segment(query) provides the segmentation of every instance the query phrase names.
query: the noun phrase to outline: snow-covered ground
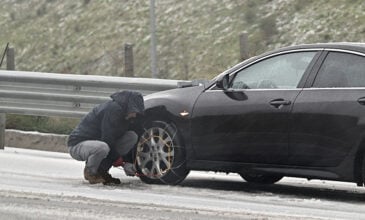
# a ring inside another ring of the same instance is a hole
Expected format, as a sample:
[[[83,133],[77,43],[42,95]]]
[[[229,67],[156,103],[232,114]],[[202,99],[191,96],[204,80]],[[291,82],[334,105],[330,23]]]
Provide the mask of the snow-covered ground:
[[[350,183],[317,180],[309,181],[297,178],[285,178],[277,184],[266,186],[255,185],[246,183],[236,174],[225,175],[208,172],[191,172],[187,179],[178,186],[148,185],[141,182],[138,178],[126,177],[121,169],[112,168],[111,173],[115,176],[121,178],[122,184],[118,186],[89,185],[82,177],[83,163],[71,159],[68,154],[13,148],[5,148],[0,154],[0,219],[155,219],[288,219],[365,219],[365,189]]]

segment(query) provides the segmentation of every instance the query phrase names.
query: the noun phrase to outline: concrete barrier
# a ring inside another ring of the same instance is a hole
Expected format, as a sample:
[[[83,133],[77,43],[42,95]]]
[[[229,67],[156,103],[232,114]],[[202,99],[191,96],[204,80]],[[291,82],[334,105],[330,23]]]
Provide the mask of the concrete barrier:
[[[45,133],[33,132],[23,131],[8,129],[5,132],[5,146],[9,147],[22,148],[42,150],[46,151],[61,152],[68,152],[66,143],[68,135],[49,134]]]

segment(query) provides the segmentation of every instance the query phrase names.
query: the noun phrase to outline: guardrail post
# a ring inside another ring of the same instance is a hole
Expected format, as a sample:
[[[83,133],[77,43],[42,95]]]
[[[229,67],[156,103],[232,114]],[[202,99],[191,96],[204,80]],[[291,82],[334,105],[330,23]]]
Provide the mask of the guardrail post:
[[[124,47],[124,62],[125,60],[124,67],[125,77],[134,77],[134,68],[133,51],[133,46],[134,45],[126,43]]]
[[[249,53],[248,38],[247,33],[242,33],[242,35],[241,33],[239,37],[240,45],[240,61],[243,61],[249,58]]]
[[[0,149],[4,149],[5,143],[5,131],[6,117],[4,113],[0,113]]]
[[[6,119],[6,114],[4,113],[0,113],[0,149],[4,149],[5,143],[5,137]],[[8,48],[7,52],[6,52],[7,70],[15,70],[15,52],[14,48]]]
[[[7,63],[7,70],[15,70],[15,52],[14,48],[8,48],[6,56],[8,57],[6,57]]]

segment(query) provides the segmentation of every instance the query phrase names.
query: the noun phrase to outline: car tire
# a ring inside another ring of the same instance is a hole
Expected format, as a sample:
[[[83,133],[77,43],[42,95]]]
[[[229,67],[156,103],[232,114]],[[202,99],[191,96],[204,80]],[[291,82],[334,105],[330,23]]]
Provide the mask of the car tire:
[[[239,175],[245,180],[245,181],[249,183],[266,184],[271,184],[275,183],[279,181],[284,177],[280,175],[260,174],[256,173],[243,173]]]
[[[185,149],[175,125],[171,123],[167,123],[163,121],[147,121],[144,126],[144,131],[137,146],[136,159],[137,168],[138,170],[140,179],[144,182],[150,184],[161,184],[176,185],[185,179],[189,172],[189,171],[186,167]]]

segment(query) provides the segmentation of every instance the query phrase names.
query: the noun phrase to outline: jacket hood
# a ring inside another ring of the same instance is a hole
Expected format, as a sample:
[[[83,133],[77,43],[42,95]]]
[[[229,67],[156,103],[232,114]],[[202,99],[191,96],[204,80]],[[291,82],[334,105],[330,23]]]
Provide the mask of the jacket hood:
[[[126,113],[126,114],[134,112],[140,114],[144,114],[144,102],[142,94],[138,92],[132,91],[120,91],[111,95],[112,100],[119,104]]]

